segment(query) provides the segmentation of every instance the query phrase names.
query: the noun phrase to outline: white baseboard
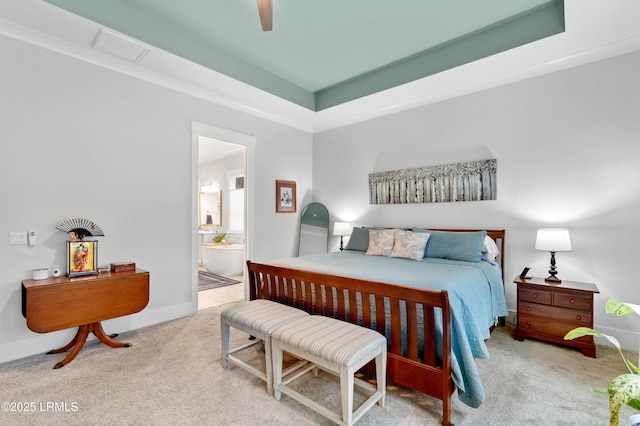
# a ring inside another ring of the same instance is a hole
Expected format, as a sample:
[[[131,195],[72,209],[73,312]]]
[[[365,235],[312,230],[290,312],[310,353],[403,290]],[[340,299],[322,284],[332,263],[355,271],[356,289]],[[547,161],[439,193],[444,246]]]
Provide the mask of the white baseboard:
[[[110,320],[104,321],[103,326],[108,334],[125,332],[138,329],[152,325],[191,315],[197,312],[197,298],[195,304],[192,302],[155,309],[146,309],[139,313]],[[45,352],[65,345],[73,338],[76,328],[56,332],[41,334],[32,333],[31,337],[0,343],[0,363],[6,362]],[[92,334],[88,340],[96,339]]]
[[[623,349],[635,352],[639,351],[640,333],[608,327],[600,326],[596,324],[594,328],[599,331],[608,335],[616,337]],[[605,338],[596,338],[596,344],[601,344],[609,346],[614,346]],[[630,360],[635,363],[636,360]]]
[[[640,343],[640,333],[614,328],[602,326],[595,324],[594,329],[617,338],[622,348],[629,351],[638,352]],[[515,317],[516,315],[516,310],[510,310],[507,319],[507,323],[513,324],[515,327],[516,323]],[[604,345],[614,347],[606,338],[595,338],[596,344]],[[630,361],[635,362],[635,359]]]

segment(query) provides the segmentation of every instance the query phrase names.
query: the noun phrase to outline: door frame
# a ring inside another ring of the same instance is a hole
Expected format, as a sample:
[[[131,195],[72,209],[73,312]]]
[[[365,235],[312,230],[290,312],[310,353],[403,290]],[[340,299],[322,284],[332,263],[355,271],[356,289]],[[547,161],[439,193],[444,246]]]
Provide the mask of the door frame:
[[[191,258],[192,264],[192,301],[197,312],[198,273],[198,243],[197,232],[198,226],[199,166],[198,162],[199,152],[199,137],[203,136],[245,146],[245,215],[244,219],[245,239],[245,259],[251,259],[253,254],[253,239],[254,211],[253,204],[254,196],[253,192],[255,169],[255,150],[256,140],[255,136],[205,123],[193,121],[191,122],[192,140],[192,226],[192,254]],[[245,274],[244,291],[245,298],[248,297],[247,275]]]

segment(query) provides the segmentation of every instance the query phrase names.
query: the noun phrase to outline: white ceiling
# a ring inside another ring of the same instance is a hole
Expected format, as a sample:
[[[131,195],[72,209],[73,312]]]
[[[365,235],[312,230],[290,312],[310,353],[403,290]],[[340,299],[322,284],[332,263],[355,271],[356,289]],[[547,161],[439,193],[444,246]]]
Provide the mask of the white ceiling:
[[[40,0],[0,0],[0,34],[30,43],[205,99],[254,115],[310,132],[322,131],[453,97],[640,49],[640,0],[565,0],[566,32],[556,35],[408,83],[323,110],[315,112],[222,74],[152,46],[142,62],[135,64],[109,56],[91,49],[91,44],[103,26]],[[403,20],[401,13],[393,20]],[[274,2],[274,15],[278,6],[278,2]],[[279,24],[274,17],[274,28]]]
[[[198,161],[200,165],[211,161],[228,157],[245,150],[244,146],[202,136],[199,136],[199,157]]]

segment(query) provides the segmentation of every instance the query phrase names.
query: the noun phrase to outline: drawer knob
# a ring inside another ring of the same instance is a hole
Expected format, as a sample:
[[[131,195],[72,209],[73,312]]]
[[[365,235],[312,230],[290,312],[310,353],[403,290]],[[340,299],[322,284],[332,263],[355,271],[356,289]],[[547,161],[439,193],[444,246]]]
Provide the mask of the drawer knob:
[[[581,315],[577,315],[576,318],[578,320],[582,320],[582,316]]]
[[[527,311],[531,311],[531,307],[530,306],[526,306],[525,309]]]
[[[575,299],[573,298],[571,298],[570,301],[571,304],[574,304],[575,303]]]
[[[531,326],[531,322],[530,321],[526,321],[525,325],[527,326],[525,327],[530,327]]]
[[[533,299],[535,299],[539,296],[538,295],[537,293],[533,293],[532,296]]]

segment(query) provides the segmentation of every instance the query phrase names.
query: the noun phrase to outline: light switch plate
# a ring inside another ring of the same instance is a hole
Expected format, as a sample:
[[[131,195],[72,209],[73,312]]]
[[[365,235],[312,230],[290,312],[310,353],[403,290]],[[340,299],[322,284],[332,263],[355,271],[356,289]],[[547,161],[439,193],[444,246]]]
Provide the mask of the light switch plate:
[[[26,245],[27,243],[27,232],[10,232],[10,245]]]

